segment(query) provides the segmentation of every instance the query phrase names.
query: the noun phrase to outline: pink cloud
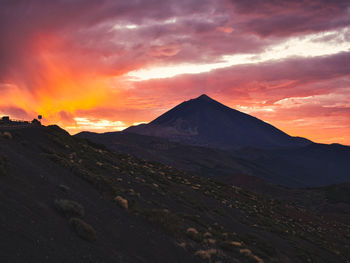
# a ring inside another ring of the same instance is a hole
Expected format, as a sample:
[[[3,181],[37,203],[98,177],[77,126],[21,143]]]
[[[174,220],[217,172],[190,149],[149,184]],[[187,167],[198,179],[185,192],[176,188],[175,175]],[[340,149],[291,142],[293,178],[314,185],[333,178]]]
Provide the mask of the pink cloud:
[[[350,25],[349,2],[344,0],[330,1],[325,0],[291,1],[258,0],[248,1],[225,0],[211,1],[207,0],[123,1],[104,0],[100,1],[26,0],[0,2],[0,91],[3,96],[0,100],[0,110],[21,118],[29,118],[44,109],[52,116],[50,121],[60,121],[63,125],[74,124],[74,118],[103,118],[111,121],[121,121],[128,124],[150,120],[181,101],[206,93],[233,107],[239,105],[255,110],[259,116],[289,129],[288,123],[284,124],[283,120],[305,119],[312,126],[312,118],[321,118],[331,126],[337,121],[345,127],[344,133],[349,134],[345,119],[349,116],[349,94],[350,54],[346,52],[326,57],[306,58],[291,58],[279,61],[237,66],[201,74],[177,76],[171,79],[145,81],[137,83],[128,82],[125,75],[130,71],[158,66],[191,63],[214,63],[222,61],[222,55],[245,54],[258,54],[271,45],[283,42],[289,37],[333,30],[341,30]],[[316,95],[313,106],[310,100],[298,100],[292,109],[275,102],[288,98],[303,98]],[[341,41],[336,31],[331,34],[313,41],[337,43]],[[265,107],[272,107],[274,111],[260,111]],[[349,31],[342,38],[350,40]],[[316,96],[329,94],[329,98]],[[307,130],[305,126],[297,131]]]

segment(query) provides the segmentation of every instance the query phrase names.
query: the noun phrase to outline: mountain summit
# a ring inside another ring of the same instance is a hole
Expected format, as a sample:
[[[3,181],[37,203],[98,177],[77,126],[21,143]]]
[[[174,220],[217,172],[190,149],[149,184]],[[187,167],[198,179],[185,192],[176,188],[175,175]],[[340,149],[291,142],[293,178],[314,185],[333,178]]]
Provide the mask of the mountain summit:
[[[219,148],[224,149],[236,149],[244,147],[253,147],[270,149],[302,146],[312,143],[306,139],[290,136],[277,128],[265,122],[254,117],[228,107],[211,98],[205,94],[196,98],[182,103],[160,116],[148,124],[144,124],[130,127],[124,131],[127,132],[166,138],[170,140],[189,144]]]

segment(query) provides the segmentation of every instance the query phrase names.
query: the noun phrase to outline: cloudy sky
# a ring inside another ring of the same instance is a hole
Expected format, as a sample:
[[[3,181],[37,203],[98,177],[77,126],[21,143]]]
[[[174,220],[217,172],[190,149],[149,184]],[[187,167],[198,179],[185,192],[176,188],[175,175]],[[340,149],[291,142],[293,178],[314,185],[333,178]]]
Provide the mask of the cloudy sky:
[[[0,115],[8,115],[20,119],[31,119],[40,114],[44,115],[45,124],[57,123],[73,133],[83,130],[102,131],[120,130],[130,125],[149,121],[181,102],[205,93],[231,107],[258,117],[295,136],[304,136],[317,142],[350,144],[350,2],[346,0],[298,0],[294,1],[272,0],[156,0],[0,0]]]

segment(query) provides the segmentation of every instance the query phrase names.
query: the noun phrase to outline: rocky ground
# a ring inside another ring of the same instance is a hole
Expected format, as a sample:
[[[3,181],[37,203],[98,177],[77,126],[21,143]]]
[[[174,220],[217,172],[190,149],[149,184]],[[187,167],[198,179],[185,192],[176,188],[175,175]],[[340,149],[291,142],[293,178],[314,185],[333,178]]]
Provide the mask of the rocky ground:
[[[350,259],[350,226],[337,218],[324,216],[301,205],[279,200],[268,195],[258,194],[229,183],[201,177],[163,164],[147,161],[110,150],[106,147],[86,140],[73,137],[57,126],[38,126],[9,131],[0,128],[0,211],[1,243],[0,256],[3,262],[190,262],[346,262]]]

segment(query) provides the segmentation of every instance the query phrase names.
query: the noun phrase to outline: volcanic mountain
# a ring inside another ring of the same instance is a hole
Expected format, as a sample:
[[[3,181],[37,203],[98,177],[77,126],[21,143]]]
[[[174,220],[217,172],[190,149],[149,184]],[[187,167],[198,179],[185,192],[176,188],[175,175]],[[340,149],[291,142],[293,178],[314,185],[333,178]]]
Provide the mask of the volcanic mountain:
[[[309,140],[302,138],[290,136],[277,128],[252,116],[230,108],[218,102],[203,94],[197,98],[186,101],[180,104],[154,120],[148,124],[143,124],[136,126],[132,126],[125,130],[127,132],[166,138],[172,141],[180,142],[188,144],[224,149],[236,149],[244,147],[254,147],[267,149],[286,148],[301,146],[312,143]]]

